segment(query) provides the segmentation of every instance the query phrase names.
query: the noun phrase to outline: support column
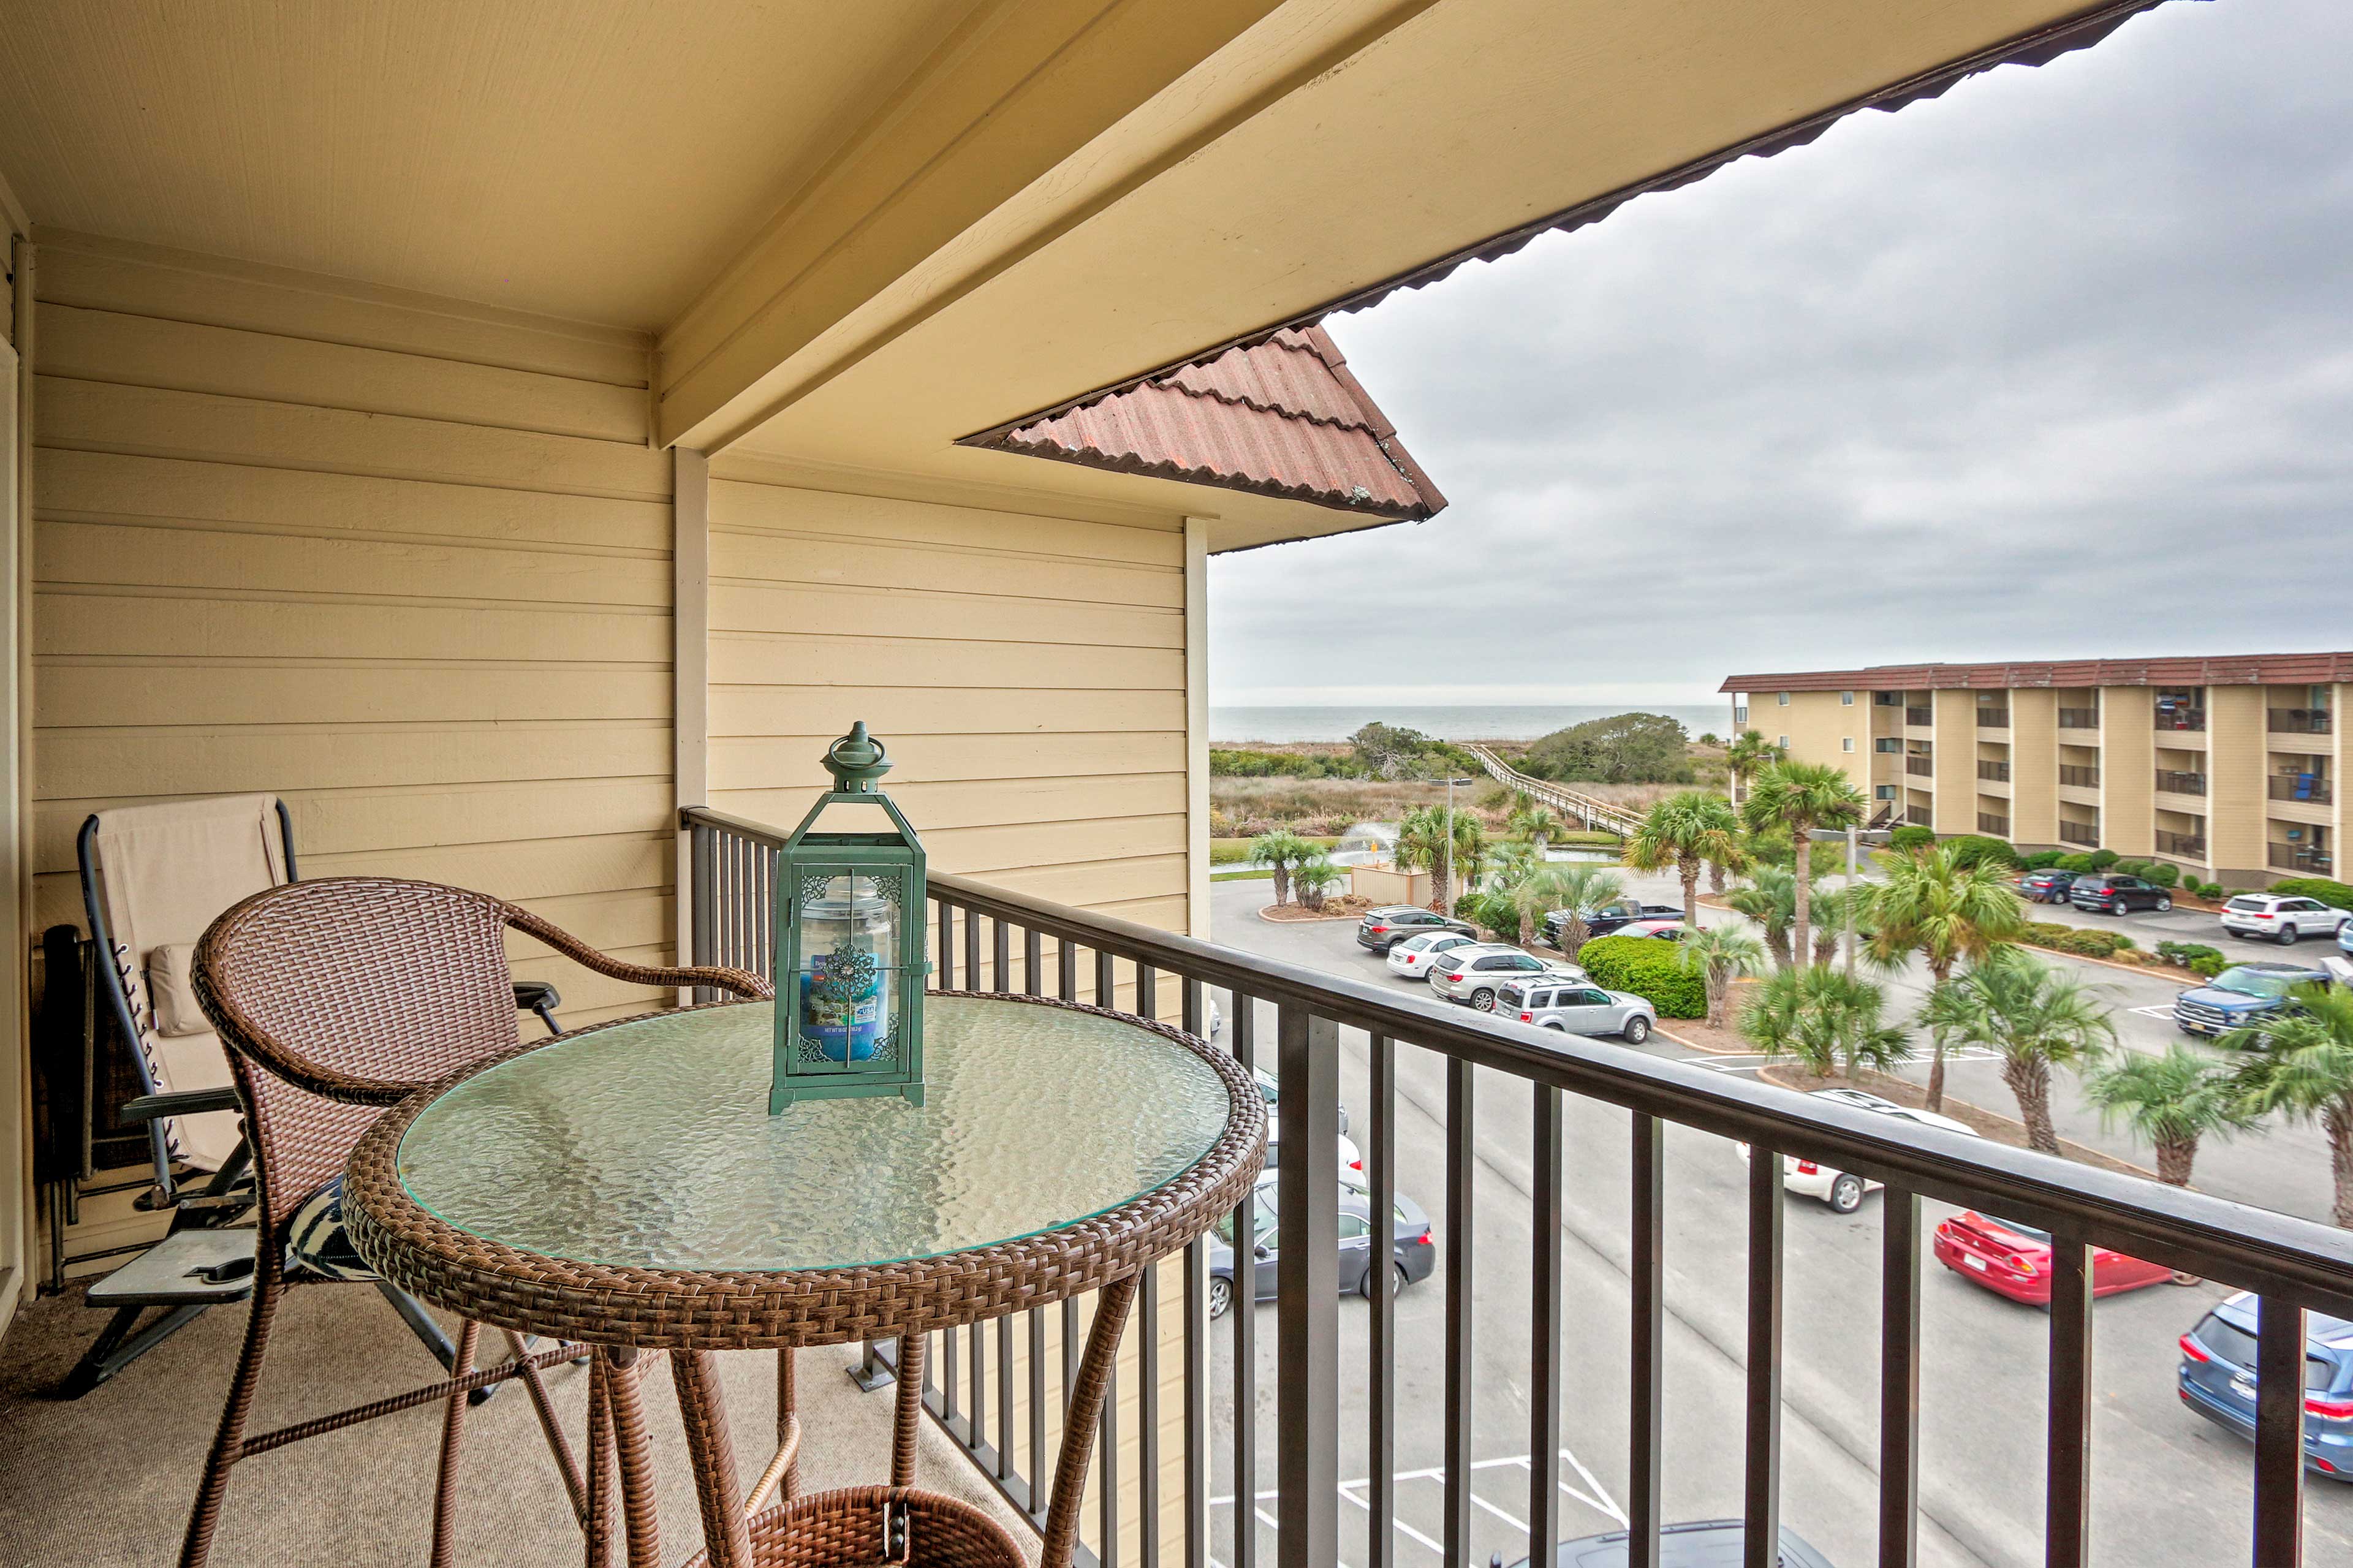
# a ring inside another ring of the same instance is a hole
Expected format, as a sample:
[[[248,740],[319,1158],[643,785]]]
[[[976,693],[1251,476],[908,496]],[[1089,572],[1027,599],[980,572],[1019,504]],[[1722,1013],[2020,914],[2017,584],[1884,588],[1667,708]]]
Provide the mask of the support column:
[[[2232,869],[2215,873],[2230,886],[2262,886],[2266,879],[2269,747],[2266,687],[2253,685],[2215,686],[2208,689],[2206,747],[2208,866]]]
[[[2057,710],[2064,693],[2054,689],[2040,688],[2011,690],[2010,790],[2011,841],[2024,851],[2060,847],[2057,833]]]
[[[673,711],[674,805],[681,807],[708,804],[709,560],[709,460],[703,452],[682,447],[674,449],[673,624],[674,700]],[[682,834],[677,841],[673,906],[676,952],[681,963],[691,951],[691,850]],[[680,992],[681,1005],[689,994]]]
[[[1932,828],[1940,837],[1976,833],[1977,691],[1968,689],[1936,689],[1932,695],[1934,739]]]
[[[2101,691],[2100,804],[2100,847],[2126,858],[2145,858],[2154,852],[2154,757],[2156,738],[2152,689],[2145,686],[2103,688]],[[2206,738],[2186,731],[2193,742]]]

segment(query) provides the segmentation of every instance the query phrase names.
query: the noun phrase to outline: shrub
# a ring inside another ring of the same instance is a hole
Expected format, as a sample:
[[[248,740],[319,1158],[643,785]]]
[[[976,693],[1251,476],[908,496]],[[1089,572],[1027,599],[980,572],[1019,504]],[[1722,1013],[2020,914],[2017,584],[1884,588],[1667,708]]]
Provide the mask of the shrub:
[[[2308,897],[2335,908],[2353,910],[2353,885],[2326,879],[2304,878],[2286,879],[2274,884],[2270,891],[2280,896]]]
[[[1456,901],[1455,912],[1458,917],[1494,932],[1500,941],[1516,942],[1519,930],[1519,915],[1507,895],[1500,892],[1483,892],[1465,895]]]
[[[2022,869],[2036,870],[2057,868],[2068,858],[2064,851],[2046,850],[2024,858],[2021,863]]]
[[[2119,932],[2110,933],[2114,951],[2137,951],[2137,942],[2128,935]]]
[[[2208,944],[2160,942],[2156,948],[2157,955],[2165,962],[2186,968],[2201,957],[2222,958],[2221,951]]]
[[[2078,873],[2089,873],[2096,869],[2089,855],[2082,853],[2065,854],[2054,863],[2057,868]]]
[[[2105,870],[2114,866],[2119,858],[2115,852],[2104,848],[2092,851],[2085,857],[2090,864],[2090,869],[2096,871]]]
[[[1936,843],[1936,835],[1930,827],[1915,824],[1906,824],[1893,829],[1890,835],[1890,847],[1901,853],[1913,854]]]
[[[2117,874],[2147,879],[2151,873],[2149,862],[2124,858],[2114,862],[2108,868]]]
[[[1587,942],[1577,957],[1597,985],[1645,997],[1662,1017],[1697,1019],[1707,1016],[1704,983],[1701,973],[1683,967],[1678,943],[1651,938],[1611,936]]]
[[[2212,979],[2229,966],[2230,961],[2226,956],[2219,952],[2197,955],[2189,961],[2188,966],[2191,972],[2201,978]]]
[[[2159,886],[2171,889],[2179,885],[2182,877],[2179,868],[2169,864],[2155,863],[2150,866],[2147,874],[2147,879]]]
[[[1983,835],[1966,835],[1956,837],[1950,844],[1957,864],[1966,868],[1986,863],[2012,868],[2020,866],[2020,858],[2014,847],[2004,840]]]

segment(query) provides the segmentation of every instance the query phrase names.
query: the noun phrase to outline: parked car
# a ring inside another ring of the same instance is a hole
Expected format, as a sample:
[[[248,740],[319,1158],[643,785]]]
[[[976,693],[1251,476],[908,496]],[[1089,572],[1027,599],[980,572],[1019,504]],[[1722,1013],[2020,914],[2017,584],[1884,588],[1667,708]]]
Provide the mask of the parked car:
[[[1743,1560],[1745,1522],[1739,1519],[1663,1523],[1659,1531],[1659,1568],[1737,1568]],[[1630,1531],[1619,1531],[1558,1542],[1554,1568],[1626,1568],[1630,1561]],[[1785,1524],[1779,1527],[1779,1568],[1832,1568],[1828,1559]],[[1501,1554],[1491,1556],[1491,1568],[1501,1568]],[[1528,1568],[1528,1559],[1524,1557],[1512,1568]]]
[[[1477,943],[1455,949],[1442,956],[1445,962],[1430,966],[1429,982],[1433,994],[1487,1012],[1494,1012],[1500,988],[1513,980],[1545,974],[1559,974],[1582,980],[1585,972],[1571,963],[1541,959],[1518,948],[1498,943]]]
[[[1637,921],[1649,920],[1682,919],[1681,906],[1642,903],[1629,900],[1619,900],[1587,912],[1585,918],[1589,935],[1596,937],[1616,933],[1621,927]],[[1568,918],[1567,910],[1553,910],[1544,918],[1544,934],[1546,943],[1556,946]]]
[[[2326,968],[2306,963],[2273,962],[2235,965],[2178,995],[2172,1012],[2179,1029],[2186,1034],[2212,1037],[2253,1025],[2263,1017],[2295,1008],[2295,987],[2306,984],[2331,984],[2332,975]]]
[[[1881,1182],[1788,1154],[1782,1155],[1784,1191],[1820,1200],[1840,1215],[1858,1211],[1867,1193],[1882,1189]],[[1810,1091],[1812,1097],[1924,1126],[1929,1126],[1971,1137],[1979,1136],[1972,1126],[1924,1110],[1905,1106],[1859,1089],[1839,1088]],[[1750,1157],[1750,1145],[1743,1142],[1735,1145],[1745,1163]]]
[[[2172,909],[2170,891],[2138,877],[2108,873],[2090,873],[2077,876],[2068,889],[2068,901],[2078,909],[2113,914],[2141,909],[2163,911]]]
[[[1632,1045],[1641,1045],[1657,1025],[1654,1006],[1640,995],[1609,991],[1591,984],[1581,973],[1510,983],[1499,989],[1495,1012],[1525,1024],[1579,1036],[1618,1035]]]
[[[1253,1075],[1268,1110],[1271,1122],[1280,1111],[1279,1080],[1261,1067],[1253,1069]],[[1345,1102],[1336,1106],[1336,1131],[1345,1136],[1349,1130],[1349,1121]]]
[[[2029,901],[2045,904],[2068,903],[2070,889],[2080,873],[2047,868],[2021,873],[2015,882],[2020,895]]]
[[[2052,1252],[2050,1234],[2027,1224],[1966,1211],[1939,1223],[1933,1236],[1933,1249],[1939,1261],[1971,1282],[2023,1303],[2044,1306],[2050,1302]],[[2093,1294],[2101,1297],[2170,1280],[2171,1269],[2101,1247],[2093,1247]]]
[[[1427,980],[1430,963],[1440,955],[1460,947],[1475,944],[1476,937],[1451,931],[1423,932],[1393,943],[1388,950],[1387,966],[1390,972],[1410,979]]]
[[[1370,950],[1386,953],[1393,945],[1413,935],[1449,931],[1475,937],[1476,931],[1471,924],[1425,908],[1409,906],[1386,906],[1366,911],[1355,934],[1359,944]]]
[[[2232,936],[2270,939],[2290,946],[2306,935],[2319,934],[2341,937],[2353,911],[2335,909],[2308,897],[2284,897],[2269,894],[2250,894],[2230,899],[2220,918],[2222,928]]]
[[[2179,1340],[2179,1394],[2185,1405],[2250,1441],[2253,1440],[2257,1404],[2257,1298],[2242,1291],[2220,1303]],[[2353,1322],[2314,1311],[2306,1317],[2304,1442],[2307,1467],[2341,1481],[2353,1481]]]
[[[1672,919],[1649,919],[1630,922],[1610,934],[1631,937],[1681,941],[1687,931],[1680,915]]]
[[[1361,1149],[1343,1132],[1336,1139],[1339,1173],[1343,1182],[1355,1186],[1362,1186],[1366,1183]],[[1264,1170],[1276,1171],[1280,1163],[1281,1119],[1280,1115],[1271,1115],[1268,1123],[1268,1135]]]
[[[1341,1291],[1370,1295],[1375,1261],[1369,1194],[1365,1188],[1343,1183],[1339,1192],[1338,1281]],[[1410,1198],[1396,1196],[1389,1262],[1398,1291],[1430,1277],[1436,1257],[1432,1229],[1427,1215]],[[1270,1171],[1260,1177],[1253,1193],[1252,1298],[1259,1302],[1275,1299],[1279,1251],[1276,1174]],[[1233,1217],[1229,1213],[1219,1220],[1209,1240],[1209,1316],[1222,1317],[1232,1304],[1237,1271],[1233,1238]]]

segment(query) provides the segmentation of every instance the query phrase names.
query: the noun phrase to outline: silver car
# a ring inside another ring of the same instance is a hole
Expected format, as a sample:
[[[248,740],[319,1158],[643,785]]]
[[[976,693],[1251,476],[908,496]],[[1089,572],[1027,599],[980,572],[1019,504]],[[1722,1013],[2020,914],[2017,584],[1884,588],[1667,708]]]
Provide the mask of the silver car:
[[[1582,980],[1585,973],[1575,965],[1556,961],[1549,963],[1514,946],[1493,943],[1475,943],[1444,952],[1429,969],[1429,980],[1433,994],[1487,1012],[1496,1011],[1498,992],[1512,982],[1550,973]]]
[[[1639,995],[1608,991],[1578,976],[1572,981],[1551,979],[1508,984],[1501,989],[1495,1012],[1523,1023],[1580,1036],[1619,1035],[1629,1044],[1641,1045],[1655,1026],[1657,1017],[1652,1004]]]

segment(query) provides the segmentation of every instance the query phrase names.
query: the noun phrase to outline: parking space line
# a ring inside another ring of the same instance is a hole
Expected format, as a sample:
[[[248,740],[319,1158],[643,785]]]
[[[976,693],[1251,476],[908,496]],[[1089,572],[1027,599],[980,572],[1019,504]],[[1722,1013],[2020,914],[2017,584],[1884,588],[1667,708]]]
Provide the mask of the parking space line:
[[[1692,1058],[1691,1063],[1710,1070],[1726,1074],[1754,1073],[1774,1064],[1778,1059],[1759,1053]],[[1981,1045],[1969,1045],[1947,1052],[1947,1063],[2000,1060],[2000,1053]]]
[[[1562,1479],[1558,1489],[1622,1527],[1629,1521],[1624,1511],[1587,1465],[1571,1450],[1564,1447],[1559,1453],[1593,1489],[1589,1492]],[[1356,1478],[1337,1483],[1338,1496],[1369,1514],[1369,1478]],[[1394,1530],[1443,1558],[1444,1544],[1400,1517],[1392,1520]],[[1442,1466],[1394,1471],[1391,1483],[1423,1481],[1443,1487],[1446,1473]],[[1525,1535],[1528,1530],[1527,1522],[1472,1491],[1470,1501]],[[1471,1468],[1475,1472],[1505,1467],[1531,1472],[1531,1457],[1524,1454],[1474,1461]],[[1270,1529],[1281,1529],[1278,1519],[1259,1504],[1277,1499],[1279,1492],[1271,1489],[1259,1491],[1253,1499],[1252,1514]],[[1235,1499],[1229,1495],[1208,1498],[1208,1506],[1212,1509],[1234,1507]],[[1211,1557],[1212,1568],[1225,1568],[1225,1564]]]
[[[2173,1006],[2169,1004],[2156,1004],[2126,1009],[2133,1014],[2162,1020],[2170,1020],[2174,1017]]]

